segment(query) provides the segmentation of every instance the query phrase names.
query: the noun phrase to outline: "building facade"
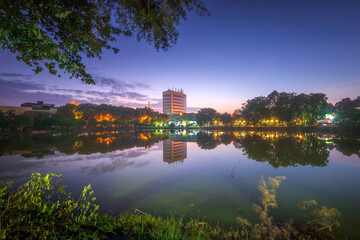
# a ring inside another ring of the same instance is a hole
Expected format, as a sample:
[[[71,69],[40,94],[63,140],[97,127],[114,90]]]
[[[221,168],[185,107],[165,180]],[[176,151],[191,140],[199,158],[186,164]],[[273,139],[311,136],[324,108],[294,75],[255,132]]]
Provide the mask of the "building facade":
[[[176,114],[185,113],[187,112],[186,105],[186,94],[183,93],[183,90],[179,90],[175,91],[169,89],[169,90],[163,92],[163,113],[166,114]]]
[[[0,106],[0,111],[7,114],[9,113],[15,115],[20,115],[26,113],[24,112],[33,111],[44,112],[52,114],[55,114],[57,111],[57,107],[56,109],[55,104],[44,104],[43,101],[39,101],[36,103],[31,103],[29,102],[21,104],[21,107],[15,106]]]

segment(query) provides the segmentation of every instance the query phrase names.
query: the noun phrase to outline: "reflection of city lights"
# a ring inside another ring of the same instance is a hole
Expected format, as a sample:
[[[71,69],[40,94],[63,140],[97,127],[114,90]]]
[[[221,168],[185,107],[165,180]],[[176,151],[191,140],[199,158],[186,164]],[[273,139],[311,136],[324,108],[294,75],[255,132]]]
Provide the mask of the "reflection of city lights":
[[[97,137],[97,142],[101,144],[105,143],[105,144],[109,145],[113,140],[114,142],[115,137],[109,137],[105,138],[99,137],[98,139]]]
[[[74,151],[75,149],[83,147],[83,141],[75,141],[75,144],[74,142],[73,146]]]
[[[147,140],[151,138],[151,136],[149,132],[146,137],[143,133],[140,133],[139,136],[140,139],[143,140],[147,141]]]

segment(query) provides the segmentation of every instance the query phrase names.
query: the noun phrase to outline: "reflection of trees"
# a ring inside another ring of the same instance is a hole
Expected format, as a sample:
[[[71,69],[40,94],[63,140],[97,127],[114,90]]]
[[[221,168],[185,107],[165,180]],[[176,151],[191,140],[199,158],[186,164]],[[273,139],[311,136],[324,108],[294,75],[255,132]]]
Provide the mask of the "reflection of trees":
[[[229,134],[224,134],[220,136],[220,140],[222,144],[227,145],[231,144],[233,140],[233,135]]]
[[[197,134],[196,141],[198,146],[202,149],[206,149],[208,150],[216,148],[219,143],[220,143],[219,140],[215,139],[215,138],[212,133],[200,132]]]
[[[115,135],[108,134],[102,135],[95,135],[76,137],[71,137],[64,145],[64,141],[61,141],[60,144],[55,144],[58,150],[66,154],[71,154],[78,153],[83,155],[87,155],[95,153],[106,153],[118,150],[123,150],[132,148],[137,147],[143,147],[147,148],[152,146],[157,143],[161,140],[166,139],[166,136],[162,134],[140,133],[133,133],[135,134]]]
[[[282,166],[282,167],[302,165],[321,166],[326,166],[328,161],[329,153],[325,142],[318,139],[312,135],[308,135],[302,138],[296,138],[292,136],[281,136],[277,138],[267,139],[257,135],[246,135],[244,138],[236,140],[234,144],[236,148],[240,148],[243,149],[247,156],[251,159],[262,162],[268,162],[275,168]]]
[[[353,135],[341,135],[339,139],[336,139],[334,140],[336,144],[336,149],[342,153],[347,156],[349,156],[353,154],[358,155],[360,159],[360,140],[359,136]]]
[[[55,150],[69,155],[77,153],[84,155],[87,155],[95,153],[105,153],[120,150],[128,149],[136,147],[150,147],[162,140],[167,139],[167,135],[163,134],[154,134],[149,132],[147,133],[137,133],[117,135],[118,134],[97,134],[85,136],[69,135],[55,136],[57,137],[49,136],[40,136],[27,139],[0,140],[0,155],[8,155],[21,154],[25,157],[41,157],[45,155],[53,154]]]
[[[1,139],[0,142],[0,156],[5,155],[12,155],[16,154],[29,153],[33,147],[34,143],[32,139],[26,139],[28,138],[23,139],[17,138],[13,138],[15,139]]]

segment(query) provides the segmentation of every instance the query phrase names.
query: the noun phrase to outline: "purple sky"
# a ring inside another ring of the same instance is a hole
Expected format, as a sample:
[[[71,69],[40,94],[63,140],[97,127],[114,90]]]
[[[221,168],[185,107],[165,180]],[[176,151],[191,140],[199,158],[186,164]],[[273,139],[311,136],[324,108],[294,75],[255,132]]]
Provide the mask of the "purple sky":
[[[179,26],[180,38],[174,48],[166,52],[158,52],[144,41],[138,42],[133,38],[119,38],[115,45],[120,48],[120,53],[115,55],[110,52],[105,52],[101,61],[94,59],[84,60],[96,78],[97,85],[86,85],[75,79],[70,79],[65,75],[59,78],[45,72],[35,75],[24,63],[16,61],[15,55],[7,51],[0,50],[0,105],[11,105],[18,106],[24,102],[40,100],[60,106],[70,100],[100,104],[105,103],[135,107],[146,107],[149,100],[154,109],[161,111],[161,93],[169,88],[182,88],[187,95],[188,112],[204,107],[212,107],[221,112],[231,112],[248,99],[261,95],[266,95],[274,90],[299,93],[322,92],[326,93],[330,102],[334,103],[345,97],[356,98],[360,93],[360,1],[316,0],[274,0],[222,1],[210,0],[205,2],[212,15],[208,17],[202,17],[192,14]]]

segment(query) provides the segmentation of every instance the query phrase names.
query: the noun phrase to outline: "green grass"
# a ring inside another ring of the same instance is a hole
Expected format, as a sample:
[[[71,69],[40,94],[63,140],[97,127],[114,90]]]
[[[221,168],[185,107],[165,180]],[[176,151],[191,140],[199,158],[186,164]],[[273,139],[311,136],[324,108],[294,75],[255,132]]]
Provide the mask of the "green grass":
[[[182,217],[170,217],[166,218],[150,215],[137,209],[117,216],[102,215],[98,214],[99,205],[94,204],[95,198],[91,189],[91,184],[85,187],[79,198],[75,200],[71,194],[65,191],[66,186],[60,185],[61,176],[53,173],[42,176],[38,173],[32,173],[30,180],[16,189],[9,183],[0,185],[0,239],[165,239],[187,239],[191,240],[198,239],[310,239],[322,238],[314,231],[306,233],[294,228],[293,223],[272,223],[272,219],[268,214],[269,209],[276,205],[275,190],[284,178],[269,178],[267,184],[262,178],[261,183],[263,195],[263,206],[256,205],[262,222],[253,224],[244,218],[238,218],[239,223],[236,228],[225,229],[218,225],[214,225],[207,222],[195,220],[183,221]],[[316,223],[321,227],[328,226],[332,227],[337,222],[334,217],[338,214],[336,209],[323,207],[317,210],[317,217],[321,220]],[[335,219],[324,218],[325,214]],[[304,202],[307,208],[311,202]]]

